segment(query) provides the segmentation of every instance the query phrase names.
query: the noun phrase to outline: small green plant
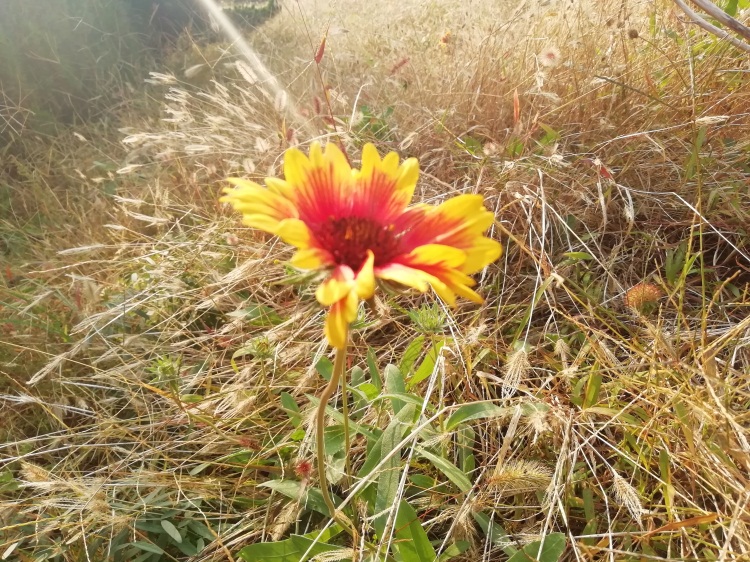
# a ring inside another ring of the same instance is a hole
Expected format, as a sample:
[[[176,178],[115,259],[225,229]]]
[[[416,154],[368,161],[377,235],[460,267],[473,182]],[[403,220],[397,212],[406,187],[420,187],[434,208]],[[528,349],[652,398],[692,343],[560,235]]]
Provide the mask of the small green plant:
[[[359,119],[353,127],[357,135],[366,141],[379,141],[386,142],[392,140],[393,134],[393,125],[390,121],[394,111],[394,107],[388,107],[379,112],[367,105],[362,105],[359,109],[361,114]]]

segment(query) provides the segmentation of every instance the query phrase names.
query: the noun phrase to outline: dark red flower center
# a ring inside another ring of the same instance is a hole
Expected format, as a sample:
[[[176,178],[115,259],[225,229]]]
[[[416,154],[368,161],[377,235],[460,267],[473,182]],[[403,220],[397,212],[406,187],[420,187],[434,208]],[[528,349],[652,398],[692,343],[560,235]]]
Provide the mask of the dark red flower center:
[[[367,250],[374,252],[374,266],[384,265],[400,253],[399,237],[393,231],[393,226],[383,225],[370,219],[357,217],[346,217],[342,218],[331,219],[321,225],[314,234],[320,246],[331,252],[337,265],[346,265],[356,272],[360,269],[367,257]]]

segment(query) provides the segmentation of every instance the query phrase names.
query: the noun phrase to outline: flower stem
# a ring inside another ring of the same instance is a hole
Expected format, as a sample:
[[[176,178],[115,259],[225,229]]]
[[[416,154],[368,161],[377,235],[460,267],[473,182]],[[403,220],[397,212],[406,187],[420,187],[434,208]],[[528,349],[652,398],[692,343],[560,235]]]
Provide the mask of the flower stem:
[[[328,489],[328,484],[326,476],[325,445],[324,433],[325,427],[325,409],[330,399],[335,392],[341,379],[345,369],[347,349],[346,342],[349,338],[347,333],[344,346],[336,349],[333,371],[329,382],[321,394],[316,419],[316,429],[317,459],[319,479],[321,491],[324,500],[330,512],[332,517],[336,518],[336,510]]]
[[[342,389],[342,401],[343,423],[345,443],[345,483],[347,491],[351,486],[351,479],[352,475],[351,464],[351,459],[350,455],[351,447],[349,427],[349,418],[347,392],[347,385],[346,376],[341,377]]]

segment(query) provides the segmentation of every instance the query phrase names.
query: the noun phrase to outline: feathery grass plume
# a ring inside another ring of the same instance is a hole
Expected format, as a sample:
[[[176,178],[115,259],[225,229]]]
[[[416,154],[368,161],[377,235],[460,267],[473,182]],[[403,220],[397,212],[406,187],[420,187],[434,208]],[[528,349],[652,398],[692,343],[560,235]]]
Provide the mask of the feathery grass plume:
[[[492,475],[488,478],[486,490],[495,495],[498,499],[516,494],[544,490],[550,485],[552,474],[551,469],[538,461],[516,458],[498,464],[493,471]]]
[[[297,520],[304,507],[298,501],[286,501],[280,512],[276,515],[270,528],[269,533],[271,540],[276,541],[280,540],[285,535],[288,530]]]
[[[550,68],[554,68],[560,65],[562,61],[561,52],[557,47],[553,46],[548,46],[541,51],[537,56],[540,64],[544,67]]]
[[[635,488],[626,480],[615,471],[612,470],[613,478],[612,488],[614,493],[615,499],[619,504],[627,509],[633,519],[640,522],[645,511],[640,496]]]
[[[33,463],[26,462],[22,462],[20,472],[22,479],[32,486],[42,488],[51,488],[60,483],[59,479],[53,475],[50,471]]]
[[[560,359],[564,364],[566,364],[570,354],[570,348],[568,344],[564,338],[560,337],[555,341],[554,348],[554,352]]]
[[[531,404],[527,411],[525,412],[524,419],[527,429],[534,433],[533,434],[532,443],[536,443],[538,439],[542,434],[546,433],[552,429],[550,423],[550,412],[548,407],[544,404]]]
[[[343,560],[356,560],[359,552],[350,548],[341,549],[320,553],[314,556],[309,560],[312,562],[337,562]]]
[[[641,282],[630,288],[625,294],[623,300],[625,306],[636,312],[642,312],[651,306],[655,305],[663,295],[661,288],[657,285],[653,283]]]
[[[520,384],[527,376],[531,369],[530,363],[528,359],[528,353],[525,346],[521,346],[510,354],[504,369],[504,374],[502,388],[502,395],[507,398],[514,394],[517,390]]]

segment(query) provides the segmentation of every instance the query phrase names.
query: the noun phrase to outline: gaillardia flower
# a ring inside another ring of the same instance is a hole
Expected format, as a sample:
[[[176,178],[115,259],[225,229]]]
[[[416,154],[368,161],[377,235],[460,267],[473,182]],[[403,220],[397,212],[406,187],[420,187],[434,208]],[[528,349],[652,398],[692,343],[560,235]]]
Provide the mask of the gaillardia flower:
[[[437,206],[422,204],[410,205],[419,174],[417,159],[410,158],[401,163],[395,151],[381,159],[373,144],[363,146],[361,169],[352,169],[343,153],[332,143],[327,144],[324,152],[318,143],[312,143],[308,157],[296,149],[288,149],[284,159],[284,179],[266,178],[266,187],[244,179],[230,178],[234,188],[226,188],[221,201],[229,203],[242,214],[244,224],[276,235],[298,249],[290,263],[303,270],[328,270],[329,274],[316,291],[317,302],[330,309],[325,325],[325,334],[333,347],[345,348],[349,324],[356,318],[359,300],[372,298],[378,279],[393,282],[425,292],[430,286],[449,306],[455,306],[456,294],[478,303],[483,299],[471,288],[476,283],[470,276],[501,256],[502,248],[498,242],[483,236],[494,220],[494,215],[484,207],[482,195],[459,195]]]

